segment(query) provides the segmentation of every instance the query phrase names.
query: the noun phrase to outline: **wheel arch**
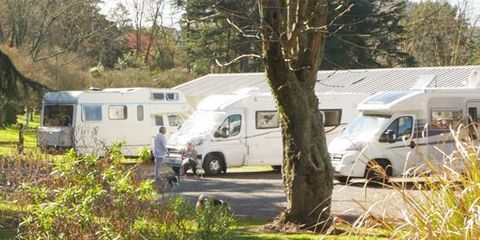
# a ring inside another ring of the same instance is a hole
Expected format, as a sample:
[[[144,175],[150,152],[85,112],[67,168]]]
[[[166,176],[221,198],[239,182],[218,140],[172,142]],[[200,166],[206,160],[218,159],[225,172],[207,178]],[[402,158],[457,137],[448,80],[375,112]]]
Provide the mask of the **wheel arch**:
[[[387,158],[372,158],[374,159],[370,159],[365,165],[365,169],[364,176],[365,178],[369,169],[369,163],[372,161],[376,161],[379,165],[384,166],[390,166],[390,176],[394,175],[393,174],[393,166],[391,161]]]

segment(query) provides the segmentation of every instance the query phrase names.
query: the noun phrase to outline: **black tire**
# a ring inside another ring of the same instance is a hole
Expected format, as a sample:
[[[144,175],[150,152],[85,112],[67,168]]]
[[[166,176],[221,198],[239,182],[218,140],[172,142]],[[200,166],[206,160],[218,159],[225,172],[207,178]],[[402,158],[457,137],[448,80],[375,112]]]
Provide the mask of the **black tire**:
[[[221,174],[222,172],[226,172],[226,166],[225,162],[223,158],[217,154],[210,154],[205,157],[205,159],[203,163],[203,171],[204,169],[206,175],[211,176],[213,176]]]
[[[281,172],[281,165],[271,165],[272,169],[276,172]]]
[[[346,176],[336,176],[334,177],[340,184],[344,185],[349,183],[351,179],[350,177]]]
[[[383,159],[375,159],[377,160],[372,160],[368,163],[366,168],[365,177],[369,180],[373,182],[382,183],[387,183],[389,179],[392,175],[392,166],[389,160]]]

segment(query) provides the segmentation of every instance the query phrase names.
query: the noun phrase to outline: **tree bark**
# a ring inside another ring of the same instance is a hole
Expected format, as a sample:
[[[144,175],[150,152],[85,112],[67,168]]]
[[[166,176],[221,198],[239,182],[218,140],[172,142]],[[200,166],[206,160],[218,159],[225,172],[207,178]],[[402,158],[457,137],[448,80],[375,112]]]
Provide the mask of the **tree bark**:
[[[0,43],[4,43],[5,41],[4,37],[4,33],[2,25],[2,23],[0,23]]]
[[[278,225],[291,222],[305,227],[318,226],[317,231],[330,224],[329,218],[333,183],[332,168],[329,157],[321,114],[318,110],[318,101],[314,89],[319,62],[323,53],[324,35],[321,31],[308,28],[326,26],[327,10],[326,0],[299,1],[277,0],[259,0],[260,4],[263,24],[263,55],[266,66],[267,77],[276,101],[281,123],[283,140],[283,160],[282,177],[288,204],[277,220]]]

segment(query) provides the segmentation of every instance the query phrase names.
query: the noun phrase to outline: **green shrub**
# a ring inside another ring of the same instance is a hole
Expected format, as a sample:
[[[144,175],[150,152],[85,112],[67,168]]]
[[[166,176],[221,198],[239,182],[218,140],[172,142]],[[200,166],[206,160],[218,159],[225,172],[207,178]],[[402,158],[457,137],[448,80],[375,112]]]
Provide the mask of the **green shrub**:
[[[138,157],[138,160],[142,163],[149,163],[153,162],[154,158],[153,159],[152,153],[150,147],[146,146],[143,147],[136,150],[136,153]]]
[[[197,212],[195,221],[197,226],[196,239],[202,239],[207,240],[212,239],[225,239],[231,234],[233,229],[234,219],[232,218],[230,210],[226,209],[221,206],[217,206],[213,205],[211,201],[206,201],[205,205],[203,209]]]
[[[121,143],[110,148],[107,155],[103,157],[88,155],[77,157],[72,150],[67,153],[61,161],[54,162],[47,178],[40,182],[36,181],[30,181],[22,185],[26,200],[29,204],[22,223],[19,228],[20,238],[31,239],[50,239],[55,238],[78,239],[219,239],[229,234],[232,227],[233,219],[229,216],[213,208],[197,213],[193,206],[180,197],[173,198],[167,203],[158,200],[154,189],[152,180],[142,181],[136,174],[121,164],[123,157],[120,151]]]
[[[125,171],[120,163],[118,152],[113,148],[106,157],[101,158],[91,155],[76,157],[73,151],[68,152],[62,162],[56,163],[51,174],[52,178],[48,185],[24,183],[23,188],[29,195],[32,203],[28,208],[28,213],[21,225],[21,237],[28,238],[51,238],[55,236],[62,236],[66,238],[95,238],[114,235],[129,238],[137,234],[131,230],[136,219],[141,217],[154,218],[164,216],[158,205],[153,204],[156,194],[153,188],[152,181],[133,182],[130,171]]]
[[[138,68],[144,65],[142,58],[136,56],[132,53],[130,52],[123,54],[122,58],[119,58],[115,64],[115,69],[119,70],[123,70],[127,68]]]

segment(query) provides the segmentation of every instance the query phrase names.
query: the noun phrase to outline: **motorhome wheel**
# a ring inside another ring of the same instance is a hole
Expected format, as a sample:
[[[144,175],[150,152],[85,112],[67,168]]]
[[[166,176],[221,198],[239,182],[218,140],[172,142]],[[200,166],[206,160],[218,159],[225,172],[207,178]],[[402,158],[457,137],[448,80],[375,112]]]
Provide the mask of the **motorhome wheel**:
[[[224,166],[225,164],[224,159],[219,156],[215,154],[211,154],[206,157],[206,158],[203,165],[204,170],[207,175],[217,175],[221,173],[225,168]]]
[[[376,160],[371,160],[367,165],[365,175],[367,179],[373,182],[382,183],[386,183],[388,180],[392,175],[392,167],[391,162],[385,159],[374,159]]]
[[[279,172],[281,172],[281,165],[274,165],[270,166],[272,167],[274,171]]]
[[[352,179],[347,176],[335,176],[335,178],[339,183],[345,185],[343,184],[348,184],[350,181]]]

